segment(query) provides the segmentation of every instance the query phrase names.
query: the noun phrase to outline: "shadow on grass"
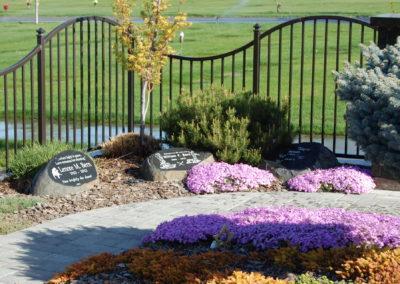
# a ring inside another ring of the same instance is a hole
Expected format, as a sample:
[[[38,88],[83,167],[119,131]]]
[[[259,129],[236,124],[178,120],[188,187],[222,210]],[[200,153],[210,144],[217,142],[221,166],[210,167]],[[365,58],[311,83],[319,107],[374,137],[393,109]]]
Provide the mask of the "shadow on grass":
[[[56,272],[62,272],[66,266],[79,260],[102,252],[119,253],[133,247],[140,245],[143,237],[151,231],[127,227],[115,227],[109,228],[98,226],[96,227],[82,227],[78,229],[65,230],[61,227],[53,230],[35,231],[26,232],[24,241],[13,243],[17,246],[9,246],[0,253],[0,264],[5,263],[6,269],[10,268],[18,279],[6,279],[19,283],[23,283],[23,281],[48,281]],[[0,275],[0,283],[3,283],[2,277],[5,275]]]

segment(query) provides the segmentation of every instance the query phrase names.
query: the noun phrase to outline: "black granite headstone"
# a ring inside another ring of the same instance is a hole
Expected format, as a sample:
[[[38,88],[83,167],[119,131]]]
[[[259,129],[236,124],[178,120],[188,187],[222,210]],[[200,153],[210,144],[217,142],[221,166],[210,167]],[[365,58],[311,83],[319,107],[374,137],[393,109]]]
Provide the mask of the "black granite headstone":
[[[162,150],[154,154],[153,158],[153,163],[157,166],[162,170],[189,170],[192,166],[197,164],[201,162],[203,157],[202,153],[183,148],[172,148],[168,149]]]
[[[313,168],[319,156],[321,149],[322,145],[317,143],[301,143],[299,144],[293,144],[291,147],[280,153],[278,159],[283,166],[289,169],[295,169],[300,170],[302,169]]]
[[[211,153],[194,151],[186,148],[171,148],[158,151],[147,158],[142,165],[142,173],[144,177],[149,180],[163,181],[170,180],[182,180],[186,176],[186,172],[199,163],[206,161],[214,161],[213,157]]]
[[[56,155],[36,174],[30,192],[35,195],[42,195],[61,196],[69,194],[74,194],[85,190],[89,188],[91,183],[97,179],[97,173],[95,165],[92,159],[83,152],[72,150],[67,150]]]
[[[83,153],[78,151],[68,150],[56,155],[53,159],[49,161],[47,169],[49,177],[55,182],[67,186],[80,186],[85,183],[91,182],[97,178],[97,172],[94,164],[91,158]]]
[[[273,161],[266,161],[266,169],[270,170],[283,181],[286,181],[292,177],[316,169],[325,169],[335,167],[339,165],[338,161],[334,153],[320,143],[299,143],[297,144],[293,144],[288,148],[280,152],[277,159]]]

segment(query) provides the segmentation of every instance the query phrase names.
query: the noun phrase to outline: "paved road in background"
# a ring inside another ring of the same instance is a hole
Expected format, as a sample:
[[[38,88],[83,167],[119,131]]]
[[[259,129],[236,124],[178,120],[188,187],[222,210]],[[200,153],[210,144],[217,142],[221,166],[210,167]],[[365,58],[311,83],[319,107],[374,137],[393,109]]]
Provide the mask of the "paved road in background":
[[[192,17],[187,20],[193,23],[273,23],[277,24],[285,22],[289,20],[294,19],[294,17],[277,18],[265,17],[203,17]],[[4,16],[0,18],[0,23],[34,23],[34,17],[10,17]],[[57,23],[65,21],[73,17],[40,17],[40,23]],[[367,18],[359,18],[368,21],[370,20]]]

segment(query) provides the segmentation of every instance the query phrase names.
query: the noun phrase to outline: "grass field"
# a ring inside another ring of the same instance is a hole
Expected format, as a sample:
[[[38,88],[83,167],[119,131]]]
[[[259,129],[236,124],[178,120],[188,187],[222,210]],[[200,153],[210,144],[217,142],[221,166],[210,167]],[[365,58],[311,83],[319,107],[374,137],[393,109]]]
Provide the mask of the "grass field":
[[[169,13],[173,14],[180,10],[186,11],[191,16],[196,16],[200,17],[207,16],[224,16],[228,17],[247,16],[262,16],[275,17],[294,16],[316,14],[335,14],[357,16],[363,16],[384,13],[392,13],[399,10],[400,4],[398,0],[353,0],[349,1],[343,0],[282,0],[278,1],[281,5],[280,14],[276,10],[276,1],[270,0],[187,0],[185,4],[179,5],[180,0],[172,0],[173,7]],[[95,7],[92,0],[72,0],[68,1],[40,0],[40,16],[66,16],[89,15],[112,15],[112,0],[99,0],[97,6]],[[9,8],[7,12],[1,11],[0,16],[34,16],[34,7],[28,8],[23,0],[8,0]]]
[[[336,38],[337,26],[333,24],[328,25],[326,69],[323,68],[324,56],[324,39],[325,23],[319,23],[316,29],[315,66],[314,89],[312,89],[312,44],[313,24],[306,25],[305,36],[304,70],[303,87],[303,119],[302,132],[307,133],[311,132],[320,133],[323,126],[325,133],[333,133],[334,89],[333,77],[331,71],[336,68]],[[266,95],[268,81],[271,96],[278,100],[279,89],[281,103],[291,100],[292,104],[291,114],[295,127],[298,125],[300,96],[301,25],[295,25],[293,29],[292,85],[291,94],[289,89],[290,57],[289,49],[290,45],[290,31],[288,26],[282,32],[281,64],[279,69],[279,33],[272,34],[271,41],[270,69],[268,75],[267,46],[267,38],[262,40],[261,77],[260,91],[261,95]],[[182,48],[177,42],[173,44],[178,53],[185,55],[203,56],[216,54],[234,49],[252,40],[252,24],[194,24],[186,33],[185,42]],[[35,40],[33,35],[34,25],[30,24],[20,24],[19,26],[11,25],[8,31],[18,35],[3,51],[4,56],[0,60],[0,66],[5,66],[13,64],[34,45]],[[214,83],[218,84],[223,81],[225,87],[237,90],[242,88],[242,72],[243,60],[240,53],[235,59],[235,71],[232,67],[232,57],[226,58],[224,62],[224,77],[221,76],[221,60],[215,60],[214,65]],[[104,97],[106,114],[103,120],[114,119],[116,108],[124,109],[121,96],[122,88],[122,69],[118,69],[119,95],[119,103],[115,102],[115,94],[110,95],[107,80],[110,71],[112,75],[113,84],[111,92],[114,93],[116,69],[110,69],[105,69]],[[71,106],[67,112],[64,106],[66,91],[66,79],[64,74],[65,62],[65,48],[64,35],[60,35],[62,53],[60,57],[62,67],[60,91],[62,103],[60,111],[60,118],[65,118],[67,114],[71,114]],[[349,25],[342,23],[340,33],[341,39],[339,49],[339,68],[342,68],[344,62],[349,59]],[[351,40],[351,61],[360,59],[360,26],[353,24]],[[102,83],[101,64],[100,59],[96,69],[94,54],[94,42],[91,48],[92,59],[91,66],[91,80],[93,85],[96,75],[99,79],[98,96],[103,96]],[[251,89],[252,79],[252,49],[248,49],[247,53],[246,70],[246,90]],[[173,97],[179,90],[179,61],[174,61],[172,80],[173,84]],[[192,89],[200,89],[200,64],[196,61],[193,65]],[[188,62],[183,62],[182,85],[188,91],[190,84],[190,67]],[[337,133],[344,134],[344,121],[342,117],[344,110],[343,104],[339,104]],[[204,86],[210,85],[211,80],[210,61],[204,61]],[[95,87],[92,86],[92,110],[91,115],[93,120],[103,104],[94,100]],[[322,87],[324,78],[326,82],[326,113],[322,114]],[[29,112],[24,112],[21,106],[20,90],[17,96],[17,117],[21,118],[23,112],[29,119]],[[70,71],[68,84],[70,93],[72,89],[71,82],[72,47],[70,42],[69,49],[68,67]],[[156,89],[152,109],[156,114],[160,108],[160,100]],[[373,38],[372,33],[365,29],[364,42],[369,43]],[[59,93],[56,81],[56,70],[54,70],[53,79],[54,96]],[[14,115],[10,96],[9,101],[9,119]],[[12,93],[12,77],[10,75],[8,87],[9,97]],[[165,95],[162,100],[164,107],[168,105],[168,95]],[[72,95],[69,93],[68,104],[72,106]],[[136,92],[139,93],[140,82],[136,81]],[[163,92],[169,94],[169,88],[166,83]],[[108,46],[106,46],[105,62],[108,61]],[[76,115],[80,117],[80,107],[78,103]],[[139,107],[139,96],[136,94],[136,106]],[[110,100],[113,111],[107,112]],[[264,31],[273,25],[262,25]],[[21,90],[20,80],[17,80],[17,89]],[[53,25],[47,24],[45,28],[49,31]],[[311,111],[316,122],[311,123]],[[82,59],[86,62],[87,49]],[[58,108],[53,115],[58,119]],[[312,91],[315,95],[311,106]],[[139,116],[138,108],[135,115],[137,120]],[[51,90],[47,79],[47,91]],[[28,98],[26,109],[30,109]],[[101,42],[97,43],[101,52]],[[54,61],[57,53],[53,51]],[[0,109],[0,114],[4,113],[4,109]],[[82,91],[87,92],[87,85]],[[4,99],[0,97],[0,105]],[[78,95],[80,90],[78,85],[77,90]]]
[[[10,220],[6,220],[4,216],[7,214],[35,206],[41,200],[37,198],[15,197],[2,197],[0,200],[0,235],[7,234],[21,229],[29,226],[31,224],[27,221],[13,220],[11,223]]]
[[[304,75],[302,89],[300,83],[300,68],[301,25],[294,25],[293,56],[290,62],[290,32],[288,27],[282,31],[282,48],[279,52],[277,31],[271,37],[271,55],[268,70],[267,51],[267,38],[262,41],[260,94],[265,96],[268,88],[272,98],[283,103],[291,102],[290,115],[294,128],[304,133],[308,133],[345,134],[345,121],[343,117],[345,110],[344,103],[338,102],[335,113],[334,81],[331,71],[336,68],[336,25],[330,23],[328,27],[326,68],[324,68],[324,23],[319,23],[316,30],[315,60],[313,64],[312,51],[313,47],[312,36],[313,29],[312,24],[307,24],[305,31]],[[400,5],[398,0],[391,7],[388,1],[282,1],[282,13],[276,14],[274,1],[189,1],[182,9],[188,11],[191,16],[286,16],[328,14],[335,14],[356,16],[391,12]],[[111,76],[120,83],[118,91],[114,82],[110,88],[106,78],[103,86],[100,67],[96,68],[93,56],[95,43],[92,43],[91,79],[92,85],[97,76],[99,83],[97,90],[92,86],[92,98],[88,98],[86,84],[82,89],[84,99],[77,106],[76,113],[78,127],[81,119],[85,124],[88,119],[88,112],[81,116],[80,109],[86,110],[90,101],[92,126],[95,123],[126,124],[126,95],[123,101],[121,93],[126,91],[126,77],[123,90],[121,86],[122,69],[105,69],[104,78]],[[252,40],[253,34],[252,24],[195,24],[185,32],[185,44],[181,47],[176,41],[173,44],[178,53],[188,56],[202,56],[213,55],[232,50]],[[14,64],[36,45],[35,30],[39,27],[33,24],[13,23],[1,23],[0,30],[3,39],[0,43],[0,69]],[[53,78],[54,98],[59,94],[60,105],[54,102],[54,112],[50,113],[50,103],[47,99],[47,116],[61,121],[63,125],[60,130],[65,132],[67,119],[71,128],[72,102],[71,72],[67,79],[63,72],[68,65],[71,71],[72,46],[70,41],[68,59],[64,52],[66,46],[62,32],[60,43],[62,50],[60,55],[62,68],[59,88],[56,84],[57,79],[55,73]],[[101,1],[95,9],[91,5],[91,0],[87,4],[73,0],[69,1],[68,7],[61,8],[55,2],[43,0],[41,14],[47,16],[96,15],[111,15],[110,1]],[[235,59],[235,71],[232,56],[223,61],[224,76],[221,75],[222,63],[220,59],[214,62],[214,75],[213,82],[217,84],[223,82],[226,88],[238,90],[242,88],[242,76],[243,60],[240,53]],[[360,27],[355,24],[350,38],[348,25],[343,23],[341,27],[338,64],[341,69],[345,60],[359,60]],[[22,117],[29,121],[32,116],[30,109],[35,113],[36,101],[29,100],[29,85],[24,86],[28,91],[25,112],[21,105],[21,94],[20,71],[17,75],[16,109],[14,114],[13,104],[12,75],[8,76],[8,120],[20,122]],[[164,95],[162,100],[159,96],[159,88],[155,90],[151,110],[154,114],[156,125],[159,111],[169,105],[169,88],[166,83],[163,89]],[[23,1],[12,1],[7,16],[31,16],[33,12],[22,5]],[[252,49],[248,49],[245,69],[246,79],[246,90],[250,90],[252,82]],[[179,91],[179,62],[174,61],[172,80],[172,92],[174,101]],[[190,83],[190,64],[183,61],[182,86],[188,91]],[[192,88],[195,90],[200,88],[200,64],[195,62],[193,66]],[[211,84],[210,61],[204,61],[204,88]],[[4,81],[0,80],[0,120],[4,119]],[[136,76],[135,121],[139,119],[139,93],[140,83]],[[39,25],[49,32],[57,23],[46,23]],[[367,43],[373,39],[372,34],[367,30],[363,41]],[[47,71],[46,90],[50,94],[50,82]],[[272,28],[273,24],[262,24],[262,31]],[[102,108],[106,110],[103,117],[97,111]],[[322,85],[326,81],[325,94]],[[89,50],[84,50],[85,59]],[[65,90],[68,80],[69,91]],[[313,65],[315,75],[312,81]],[[77,90],[78,95],[81,90],[78,85]],[[71,108],[66,109],[66,101]],[[33,61],[35,71],[37,62]],[[27,82],[31,79],[25,74]],[[4,16],[5,12],[0,12],[0,16]],[[280,56],[282,65],[278,64]],[[10,134],[10,142],[14,137]],[[322,107],[324,100],[326,108]],[[303,109],[300,113],[300,103]],[[298,125],[301,118],[302,125]],[[71,40],[71,30],[69,34]]]

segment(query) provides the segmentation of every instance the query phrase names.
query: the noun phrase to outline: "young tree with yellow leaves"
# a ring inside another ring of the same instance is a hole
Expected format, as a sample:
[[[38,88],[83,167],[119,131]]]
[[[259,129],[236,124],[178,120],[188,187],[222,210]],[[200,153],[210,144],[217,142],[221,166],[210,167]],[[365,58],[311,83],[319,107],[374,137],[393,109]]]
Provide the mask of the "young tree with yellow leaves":
[[[150,97],[152,91],[160,82],[161,72],[168,59],[168,55],[174,52],[170,44],[177,32],[191,25],[187,21],[187,17],[185,13],[180,13],[170,19],[163,15],[170,6],[170,0],[143,0],[143,10],[140,15],[144,23],[136,24],[132,22],[132,11],[134,7],[134,1],[130,0],[114,0],[114,12],[119,24],[117,31],[119,41],[127,52],[116,51],[118,60],[128,69],[139,74],[143,82],[143,86],[141,94],[141,118],[140,133],[142,144],[144,140],[144,136],[146,116],[149,105]]]

